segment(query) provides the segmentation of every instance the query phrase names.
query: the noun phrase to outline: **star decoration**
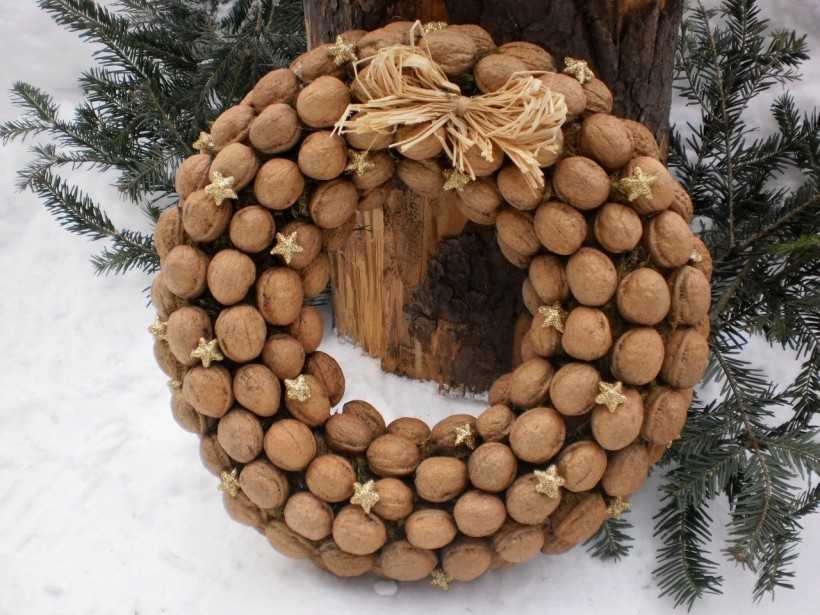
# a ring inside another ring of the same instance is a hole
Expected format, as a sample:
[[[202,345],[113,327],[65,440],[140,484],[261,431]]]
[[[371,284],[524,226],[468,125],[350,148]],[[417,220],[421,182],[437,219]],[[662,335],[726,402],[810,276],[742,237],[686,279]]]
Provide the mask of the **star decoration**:
[[[218,171],[211,172],[211,183],[205,189],[206,193],[213,197],[216,205],[220,207],[225,199],[235,199],[239,197],[233,188],[235,182],[235,178],[231,176],[225,177]]]
[[[475,436],[471,423],[466,423],[455,428],[455,446],[464,445],[471,449],[475,449]]]
[[[182,387],[182,382],[178,380],[174,379],[167,381],[167,383],[168,387],[171,392],[177,391],[181,389]]]
[[[454,190],[461,192],[465,186],[472,182],[472,179],[467,175],[456,169],[454,169],[448,172],[445,172],[446,180],[443,186],[444,191]]]
[[[354,494],[350,500],[351,504],[360,506],[366,514],[370,514],[372,507],[381,499],[375,488],[375,481],[369,480],[363,484],[356,482],[353,484]]]
[[[282,257],[286,264],[290,264],[294,256],[295,255],[304,252],[304,248],[296,242],[297,236],[297,232],[295,231],[289,235],[286,236],[281,233],[276,234],[277,243],[271,251],[271,255],[278,255]]]
[[[535,469],[534,474],[537,480],[537,484],[535,488],[535,491],[550,498],[555,498],[559,496],[560,490],[559,488],[565,484],[565,479],[558,474],[557,466],[553,464],[544,471]]]
[[[568,57],[564,58],[565,67],[563,73],[570,75],[580,82],[583,85],[594,78],[594,73],[589,67],[586,61]]]
[[[557,302],[551,306],[542,305],[538,309],[538,313],[544,317],[542,325],[543,328],[552,327],[562,334],[564,331],[564,324],[567,314],[561,307],[560,303]]]
[[[440,31],[445,29],[449,25],[445,22],[441,21],[432,21],[434,22],[429,22],[423,25],[422,30],[423,34],[427,34],[431,32]]]
[[[192,148],[197,151],[201,153],[208,153],[214,150],[215,146],[214,140],[210,134],[206,132],[202,131],[199,135],[196,141],[192,144]]]
[[[640,166],[635,167],[633,175],[622,178],[615,182],[616,188],[622,192],[630,203],[641,197],[652,198],[652,186],[655,182],[658,176],[645,173]]]
[[[295,379],[285,379],[284,381],[287,391],[287,398],[303,402],[309,400],[311,396],[311,389],[304,375],[300,375]]]
[[[230,472],[224,471],[220,472],[220,483],[218,487],[219,491],[227,493],[231,497],[236,497],[239,491],[240,487],[237,475],[237,469],[233,468]]]
[[[431,585],[443,591],[448,591],[453,578],[441,568],[435,568],[431,574]]]
[[[631,503],[623,500],[621,497],[617,497],[611,500],[606,510],[609,516],[616,519],[620,518],[623,513],[631,510]]]
[[[628,400],[622,392],[622,383],[618,381],[612,384],[601,381],[599,384],[599,393],[594,400],[596,404],[605,405],[610,412],[614,412]]]
[[[328,48],[328,54],[333,57],[336,65],[340,66],[350,61],[355,61],[358,59],[355,51],[355,45],[344,40],[343,36],[339,35],[335,39],[335,44]]]
[[[158,316],[153,323],[148,327],[148,332],[152,335],[157,339],[162,340],[166,339],[167,333],[167,322],[161,321]]]
[[[375,167],[374,163],[368,160],[368,152],[349,149],[348,152],[348,158],[349,162],[344,170],[349,173],[354,173],[358,176],[362,176]]]
[[[689,257],[689,261],[690,261],[694,263],[700,263],[704,260],[702,256],[697,250],[693,250]]]
[[[191,352],[190,356],[191,358],[201,360],[202,366],[206,368],[210,367],[211,363],[215,361],[221,361],[225,358],[220,351],[217,338],[206,342],[205,338],[200,338],[196,349]]]

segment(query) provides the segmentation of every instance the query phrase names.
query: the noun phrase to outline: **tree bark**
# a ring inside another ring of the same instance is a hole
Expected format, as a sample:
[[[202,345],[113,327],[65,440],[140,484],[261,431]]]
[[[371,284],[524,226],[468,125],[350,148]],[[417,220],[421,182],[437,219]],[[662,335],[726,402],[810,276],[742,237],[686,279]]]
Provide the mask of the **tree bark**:
[[[513,330],[521,330],[520,286],[525,274],[505,261],[493,237],[493,230],[469,224],[455,207],[451,191],[432,201],[411,192],[395,178],[383,208],[357,213],[357,229],[342,250],[331,254],[334,314],[337,331],[359,344],[370,354],[381,359],[384,370],[437,381],[448,388],[466,392],[485,391],[497,376],[511,369]],[[593,70],[614,92],[615,114],[644,122],[665,145],[671,97],[673,61],[684,0],[550,0],[304,0],[308,44],[312,47],[334,40],[337,34],[350,29],[374,29],[395,20],[447,21],[451,23],[477,23],[489,31],[498,45],[519,39],[535,43],[551,51],[559,63],[566,56],[588,59]]]

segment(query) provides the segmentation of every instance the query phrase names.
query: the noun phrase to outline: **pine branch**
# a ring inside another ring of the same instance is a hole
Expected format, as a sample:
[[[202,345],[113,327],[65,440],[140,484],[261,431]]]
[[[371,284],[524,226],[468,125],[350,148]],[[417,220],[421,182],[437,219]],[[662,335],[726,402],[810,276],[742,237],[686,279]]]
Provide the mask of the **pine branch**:
[[[633,538],[626,532],[632,529],[632,524],[624,518],[610,518],[605,521],[594,536],[585,542],[588,551],[592,556],[606,561],[611,560],[616,562],[629,554],[633,547]]]

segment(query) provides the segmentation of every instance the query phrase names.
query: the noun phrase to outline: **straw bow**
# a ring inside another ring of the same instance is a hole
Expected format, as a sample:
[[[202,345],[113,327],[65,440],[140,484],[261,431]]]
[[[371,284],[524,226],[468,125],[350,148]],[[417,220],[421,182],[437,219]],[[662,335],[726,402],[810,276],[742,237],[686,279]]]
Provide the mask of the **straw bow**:
[[[503,87],[491,93],[470,97],[462,95],[460,88],[449,80],[441,68],[432,58],[428,49],[413,44],[384,47],[374,55],[354,63],[356,82],[367,102],[349,105],[335,127],[337,133],[367,133],[392,134],[401,126],[429,123],[428,127],[420,133],[390,145],[402,151],[433,135],[439,140],[455,168],[475,180],[475,174],[465,154],[474,144],[484,159],[492,160],[493,144],[497,145],[521,171],[531,187],[540,189],[544,184],[544,177],[537,158],[542,150],[559,148],[558,134],[566,118],[566,105],[563,95],[550,91],[538,77],[543,72],[519,72],[512,75]],[[367,65],[359,70],[364,61]]]

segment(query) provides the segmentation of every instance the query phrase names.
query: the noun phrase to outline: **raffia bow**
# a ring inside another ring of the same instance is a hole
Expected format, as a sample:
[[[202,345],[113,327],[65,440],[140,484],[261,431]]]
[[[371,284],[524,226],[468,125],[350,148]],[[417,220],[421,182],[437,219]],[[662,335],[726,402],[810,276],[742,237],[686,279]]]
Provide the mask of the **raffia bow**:
[[[459,87],[448,79],[441,67],[432,59],[428,49],[413,44],[384,47],[373,56],[354,63],[358,83],[368,102],[349,105],[334,129],[338,133],[364,133],[393,134],[399,126],[430,123],[429,127],[420,133],[390,145],[402,151],[433,135],[441,141],[444,150],[456,169],[475,180],[475,174],[465,154],[474,144],[484,159],[492,160],[494,144],[498,146],[521,171],[532,188],[542,188],[545,180],[538,161],[540,151],[559,147],[558,134],[566,118],[566,103],[562,94],[552,92],[538,77],[543,72],[519,72],[512,75],[503,87],[494,92],[471,97],[463,96]],[[366,70],[358,70],[361,62],[368,62]]]

